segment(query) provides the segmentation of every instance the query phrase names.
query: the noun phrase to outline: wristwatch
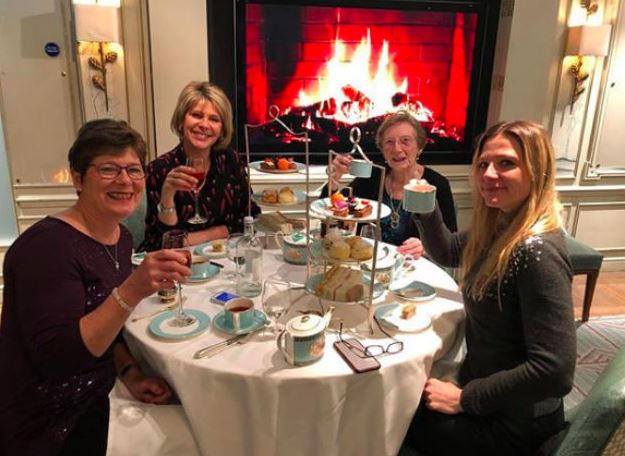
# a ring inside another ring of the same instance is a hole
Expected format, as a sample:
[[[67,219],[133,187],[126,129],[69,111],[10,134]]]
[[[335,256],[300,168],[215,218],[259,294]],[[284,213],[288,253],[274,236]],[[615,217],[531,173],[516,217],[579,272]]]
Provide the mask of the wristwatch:
[[[177,211],[176,210],[175,206],[170,207],[166,207],[164,206],[160,203],[158,203],[157,207],[158,213],[167,214],[174,213]]]

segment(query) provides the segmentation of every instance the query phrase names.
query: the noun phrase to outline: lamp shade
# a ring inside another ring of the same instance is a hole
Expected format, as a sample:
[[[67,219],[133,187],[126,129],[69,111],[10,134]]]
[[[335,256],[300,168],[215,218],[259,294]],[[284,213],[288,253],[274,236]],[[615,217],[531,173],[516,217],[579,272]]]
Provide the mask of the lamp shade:
[[[89,4],[74,4],[74,13],[76,28],[76,38],[80,41],[105,42],[120,42],[120,30],[119,8],[114,6],[108,6]]]
[[[604,56],[608,54],[611,29],[611,25],[606,24],[596,26],[584,25],[569,28],[566,50],[565,54],[575,56]]]

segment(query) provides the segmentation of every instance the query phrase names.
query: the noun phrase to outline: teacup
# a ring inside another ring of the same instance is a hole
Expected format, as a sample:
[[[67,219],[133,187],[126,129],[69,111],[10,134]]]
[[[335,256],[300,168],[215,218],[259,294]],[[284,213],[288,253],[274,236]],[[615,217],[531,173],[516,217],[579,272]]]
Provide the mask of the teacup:
[[[350,174],[356,177],[360,177],[367,178],[371,177],[372,171],[372,164],[366,160],[353,159],[350,164],[349,169],[349,174]]]
[[[224,325],[227,329],[231,329],[237,331],[247,328],[254,323],[254,304],[251,299],[243,298],[236,298],[228,301],[224,304]]]
[[[410,255],[404,255],[397,253],[394,256],[383,259],[376,263],[376,269],[374,279],[374,283],[379,283],[385,288],[389,287],[390,283],[399,278],[404,270],[411,268],[416,259]],[[361,265],[361,269],[368,275],[370,276],[371,270],[371,265],[369,262]]]
[[[436,197],[436,187],[428,183],[425,180],[417,181],[414,178],[410,183],[404,186],[403,207],[406,211],[416,213],[429,213],[433,211],[435,207]]]

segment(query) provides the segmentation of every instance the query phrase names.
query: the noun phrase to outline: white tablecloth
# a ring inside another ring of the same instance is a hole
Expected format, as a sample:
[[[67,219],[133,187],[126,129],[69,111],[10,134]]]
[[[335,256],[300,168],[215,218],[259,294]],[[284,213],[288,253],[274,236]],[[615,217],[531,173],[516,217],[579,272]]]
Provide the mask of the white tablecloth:
[[[152,367],[170,383],[178,394],[203,455],[218,456],[281,455],[366,456],[395,455],[398,451],[419,401],[425,381],[434,361],[457,350],[463,337],[462,324],[464,313],[461,303],[438,296],[432,301],[417,304],[417,312],[428,312],[432,318],[432,327],[417,333],[395,335],[404,342],[404,350],[398,354],[380,357],[381,370],[355,375],[332,346],[338,335],[328,331],[324,356],[318,363],[303,367],[291,367],[277,349],[273,334],[266,332],[253,335],[246,344],[231,348],[211,358],[197,360],[192,357],[196,350],[229,337],[213,327],[194,339],[178,342],[161,341],[149,333],[147,320],[126,323],[126,337]],[[220,290],[235,290],[218,277],[206,283],[185,286],[186,307],[200,309],[212,317],[222,309],[209,301],[210,296]],[[342,318],[346,326],[360,328],[358,335],[364,345],[372,342],[385,344],[390,341],[378,331],[372,337],[366,330],[366,309],[359,305],[338,305],[335,316]],[[297,282],[305,280],[305,267],[284,264],[280,250],[268,250],[264,256],[265,275],[275,275]],[[444,271],[425,259],[416,262],[415,278],[439,288],[456,291],[457,285]],[[296,315],[296,308],[318,308],[318,299],[305,294],[282,320]],[[140,315],[160,306],[156,297],[150,297],[139,304],[134,315]],[[393,293],[385,293],[376,303],[394,302]],[[257,308],[261,308],[260,297],[255,299]],[[292,291],[297,297],[305,291]]]

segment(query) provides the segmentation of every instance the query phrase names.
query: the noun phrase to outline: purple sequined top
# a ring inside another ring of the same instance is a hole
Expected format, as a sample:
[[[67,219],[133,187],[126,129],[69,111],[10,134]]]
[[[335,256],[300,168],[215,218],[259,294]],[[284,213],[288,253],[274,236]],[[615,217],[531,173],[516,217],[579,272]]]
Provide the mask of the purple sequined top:
[[[77,419],[95,399],[108,396],[116,377],[111,347],[99,359],[90,354],[81,337],[79,327],[80,318],[97,308],[131,272],[132,236],[123,226],[118,245],[106,246],[85,235],[60,219],[48,217],[32,226],[15,241],[6,254],[4,264],[4,295],[0,335],[0,364],[4,373],[0,376],[0,450],[0,454],[57,454]],[[119,272],[115,266],[115,257],[119,262]]]
[[[225,225],[231,233],[243,232],[243,218],[248,212],[249,195],[246,163],[234,149],[212,150],[210,154],[210,168],[204,185],[199,194],[199,204],[200,214],[209,220],[203,224],[189,224],[185,222],[195,214],[195,201],[192,192],[176,192],[174,199],[178,220],[176,226],[165,225],[159,220],[157,207],[160,202],[162,187],[167,175],[173,168],[185,164],[186,156],[180,143],[176,148],[152,161],[148,166],[146,182],[147,205],[145,238],[138,250],[154,251],[161,248],[161,240],[163,232],[176,228],[191,232],[203,230],[215,226]],[[253,201],[251,205],[252,217],[261,212]]]

